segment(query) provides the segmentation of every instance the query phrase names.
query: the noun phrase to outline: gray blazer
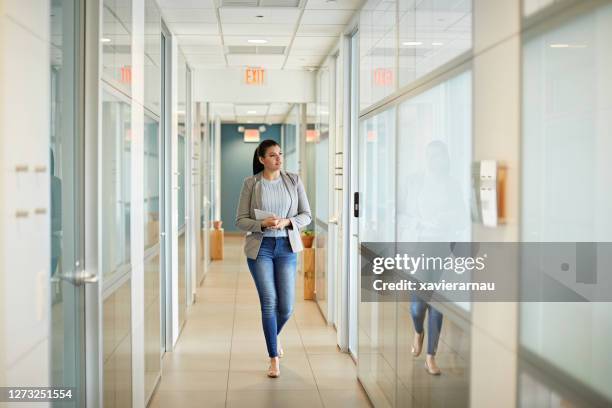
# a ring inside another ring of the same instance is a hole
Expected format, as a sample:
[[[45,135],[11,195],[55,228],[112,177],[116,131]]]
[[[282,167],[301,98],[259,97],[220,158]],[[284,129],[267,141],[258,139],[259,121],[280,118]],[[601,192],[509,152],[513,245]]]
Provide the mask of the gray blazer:
[[[263,239],[261,220],[255,220],[254,209],[262,209],[261,184],[262,171],[252,176],[245,178],[240,195],[235,224],[239,229],[247,232],[245,240],[244,252],[248,258],[256,259]],[[287,228],[290,244],[293,252],[300,252],[303,248],[299,230],[311,223],[311,214],[309,204],[302,181],[297,174],[281,171],[281,176],[290,196],[291,202],[289,212],[285,214],[276,214],[281,218],[289,218],[291,225]]]

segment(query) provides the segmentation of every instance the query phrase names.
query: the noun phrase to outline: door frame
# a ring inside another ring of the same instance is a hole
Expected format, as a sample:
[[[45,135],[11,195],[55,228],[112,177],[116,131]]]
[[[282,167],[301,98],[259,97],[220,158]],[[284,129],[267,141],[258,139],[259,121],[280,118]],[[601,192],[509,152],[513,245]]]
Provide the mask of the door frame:
[[[345,172],[344,176],[345,194],[344,198],[343,221],[345,239],[344,244],[344,273],[347,278],[346,299],[347,315],[346,323],[347,333],[347,350],[355,362],[358,358],[358,337],[360,290],[360,276],[358,272],[351,274],[351,271],[359,271],[358,220],[353,214],[353,196],[359,191],[358,166],[359,112],[359,70],[358,65],[351,62],[359,57],[359,30],[357,26],[346,37],[347,45],[345,74],[347,79],[345,91],[346,101],[345,105],[344,164]],[[354,313],[350,313],[353,302],[357,303]],[[356,328],[354,336],[350,335],[352,326]],[[351,344],[355,345],[356,349],[351,348]]]
[[[79,117],[84,118],[84,125],[81,129],[84,136],[84,162],[79,167],[84,175],[83,182],[83,202],[82,225],[85,242],[84,255],[84,267],[88,274],[94,276],[95,283],[84,285],[85,343],[84,355],[85,365],[85,391],[86,407],[103,407],[103,341],[102,337],[103,307],[101,272],[99,255],[100,251],[99,228],[100,212],[98,200],[102,186],[98,169],[101,139],[101,125],[100,114],[102,105],[101,100],[102,48],[100,44],[102,21],[102,0],[81,0],[81,19],[83,23],[79,28],[83,31],[79,34],[82,39],[80,46],[81,57],[79,71],[84,85],[79,94]]]

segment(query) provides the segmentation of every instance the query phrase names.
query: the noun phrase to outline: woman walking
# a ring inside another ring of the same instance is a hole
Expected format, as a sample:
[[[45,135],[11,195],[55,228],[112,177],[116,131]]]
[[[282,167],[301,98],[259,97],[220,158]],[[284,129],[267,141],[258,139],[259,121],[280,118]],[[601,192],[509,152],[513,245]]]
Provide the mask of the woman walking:
[[[262,322],[270,364],[267,375],[274,378],[280,375],[279,357],[284,353],[277,340],[279,333],[292,314],[295,295],[295,278],[297,253],[303,249],[299,230],[311,223],[310,208],[304,187],[298,175],[282,171],[282,155],[279,144],[272,140],[264,140],[255,150],[253,161],[253,175],[244,180],[237,209],[236,226],[247,233],[245,240],[245,252],[249,269],[252,275],[259,295],[262,317]],[[265,211],[269,216],[263,219],[257,219],[255,210]]]

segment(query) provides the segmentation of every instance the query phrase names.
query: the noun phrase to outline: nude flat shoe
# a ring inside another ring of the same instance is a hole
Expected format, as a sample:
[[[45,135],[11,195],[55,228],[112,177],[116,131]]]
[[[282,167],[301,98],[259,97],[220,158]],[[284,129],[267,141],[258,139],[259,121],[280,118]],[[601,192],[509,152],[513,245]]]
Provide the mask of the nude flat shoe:
[[[424,331],[423,333],[418,334],[417,333],[418,345],[416,349],[413,342],[413,344],[411,348],[412,355],[415,357],[418,357],[421,353],[423,344],[424,336]]]
[[[441,370],[437,367],[431,367],[428,363],[427,359],[425,359],[424,367],[427,372],[431,375],[439,375],[441,374]]]
[[[279,368],[276,370],[275,371],[272,367],[272,365],[270,365],[267,373],[268,377],[272,378],[276,378],[280,376],[280,368]]]

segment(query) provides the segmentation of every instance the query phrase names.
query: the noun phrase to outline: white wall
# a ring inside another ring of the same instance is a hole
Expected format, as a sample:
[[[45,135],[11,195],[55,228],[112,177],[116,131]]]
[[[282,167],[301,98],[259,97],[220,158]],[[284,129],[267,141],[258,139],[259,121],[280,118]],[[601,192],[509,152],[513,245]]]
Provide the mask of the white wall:
[[[45,1],[3,0],[0,5],[0,241],[0,386],[43,386],[49,383],[49,349],[50,339],[49,272],[50,247],[49,228],[49,99],[49,4]],[[18,165],[26,165],[28,170],[21,172],[15,171]],[[16,218],[17,211],[27,212],[27,216]]]
[[[315,100],[315,73],[301,70],[266,70],[264,84],[260,86],[246,85],[244,80],[245,72],[244,68],[230,68],[226,69],[194,69],[194,101],[246,103],[267,103],[276,102],[299,103],[311,102]]]

